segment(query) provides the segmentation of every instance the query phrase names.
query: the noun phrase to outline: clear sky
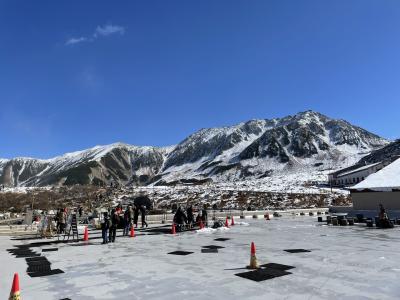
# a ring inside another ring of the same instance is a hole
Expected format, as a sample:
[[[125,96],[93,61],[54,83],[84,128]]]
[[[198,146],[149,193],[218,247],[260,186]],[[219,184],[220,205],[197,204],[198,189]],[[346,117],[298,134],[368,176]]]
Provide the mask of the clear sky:
[[[39,1],[0,0],[0,157],[28,156],[46,158],[67,152],[120,141],[131,144],[161,146],[175,144],[200,128],[230,125],[251,119],[279,117],[311,109],[336,118],[342,118],[391,140],[400,136],[400,1],[396,0],[275,1],[263,0],[211,0],[71,1]]]

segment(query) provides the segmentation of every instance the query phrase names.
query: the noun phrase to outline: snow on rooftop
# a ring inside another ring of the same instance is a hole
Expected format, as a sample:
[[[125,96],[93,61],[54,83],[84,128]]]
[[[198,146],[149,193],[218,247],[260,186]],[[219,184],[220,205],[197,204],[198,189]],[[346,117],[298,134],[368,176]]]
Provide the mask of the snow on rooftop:
[[[382,162],[377,162],[379,163],[376,163],[364,166],[347,172],[343,173],[339,173],[338,176],[339,177],[345,176],[350,174],[362,171],[373,167],[380,164]]]
[[[400,188],[400,159],[397,159],[392,163],[376,173],[369,175],[365,180],[358,184],[352,187],[352,189],[361,190],[365,189],[369,189],[379,191],[389,191],[395,188]]]

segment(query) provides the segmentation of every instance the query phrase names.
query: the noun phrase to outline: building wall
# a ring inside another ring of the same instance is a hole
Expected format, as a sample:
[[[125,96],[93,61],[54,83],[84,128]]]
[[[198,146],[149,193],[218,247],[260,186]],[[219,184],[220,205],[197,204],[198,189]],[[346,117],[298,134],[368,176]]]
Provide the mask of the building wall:
[[[333,174],[328,175],[328,179],[331,185],[336,186],[351,186],[356,184],[362,181],[370,175],[377,172],[378,170],[382,169],[383,165],[384,164],[379,164],[369,168],[343,176],[340,176],[340,175],[336,177],[332,175]]]
[[[382,204],[386,209],[391,210],[400,210],[400,192],[357,192],[351,193],[352,203],[353,201],[353,206],[355,210],[374,210],[378,211],[379,207],[379,204]]]
[[[377,170],[373,167],[374,168],[364,170],[343,176],[337,177],[335,180],[336,185],[353,185],[358,183],[362,181],[371,174],[375,173],[376,171]]]

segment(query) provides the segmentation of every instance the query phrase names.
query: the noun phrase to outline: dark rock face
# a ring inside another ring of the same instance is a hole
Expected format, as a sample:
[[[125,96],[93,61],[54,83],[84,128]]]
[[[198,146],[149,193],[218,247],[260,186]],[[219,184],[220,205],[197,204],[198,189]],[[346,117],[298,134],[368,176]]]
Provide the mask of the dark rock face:
[[[358,164],[362,165],[375,163],[387,160],[390,160],[396,157],[400,157],[400,139],[399,139],[378,150],[374,151],[370,154],[364,157],[360,160]]]
[[[243,159],[260,158],[271,157],[269,158],[277,157],[281,163],[289,162],[289,158],[285,151],[284,147],[290,144],[288,137],[288,132],[282,128],[271,129],[266,131],[261,137],[256,140],[245,149],[241,152],[239,156],[241,160]]]
[[[325,162],[321,159],[329,158],[332,165],[342,155],[348,155],[342,152],[341,147],[350,147],[361,156],[386,145],[387,141],[367,131],[342,120],[335,120],[315,112],[309,111],[292,116],[269,120],[253,120],[230,127],[203,129],[191,135],[173,148],[137,147],[124,144],[117,144],[96,147],[47,160],[20,158],[9,160],[0,160],[0,183],[9,186],[34,186],[88,184],[107,184],[113,182],[145,185],[151,183],[161,184],[174,182],[183,183],[187,181],[196,183],[209,182],[217,177],[222,180],[230,180],[227,178],[260,178],[271,175],[274,167],[278,165],[289,167],[301,164],[304,160],[312,166],[320,166]],[[370,161],[377,160],[387,152],[396,152],[400,147],[390,145],[364,159]]]

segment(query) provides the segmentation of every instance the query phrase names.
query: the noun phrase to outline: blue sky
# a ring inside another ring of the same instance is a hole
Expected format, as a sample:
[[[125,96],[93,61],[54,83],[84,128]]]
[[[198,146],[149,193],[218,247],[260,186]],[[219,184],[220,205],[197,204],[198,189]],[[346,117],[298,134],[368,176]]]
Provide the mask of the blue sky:
[[[179,1],[38,1],[0,0],[0,157],[28,156],[46,158],[67,152],[120,141],[132,144],[161,146],[174,144],[200,128],[229,125],[255,118],[274,118],[312,109],[336,118],[342,118],[373,132],[391,139],[400,137],[400,124],[397,120],[400,110],[400,2],[387,0],[286,1],[185,0]]]

